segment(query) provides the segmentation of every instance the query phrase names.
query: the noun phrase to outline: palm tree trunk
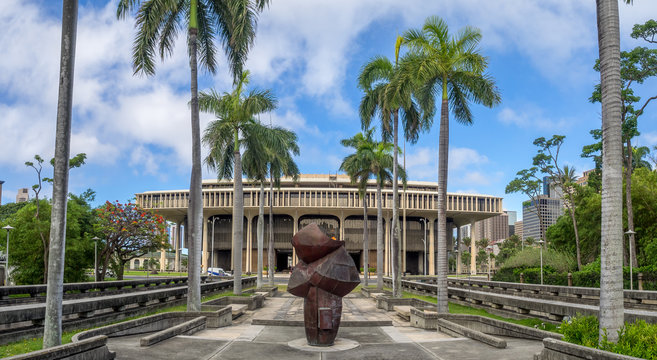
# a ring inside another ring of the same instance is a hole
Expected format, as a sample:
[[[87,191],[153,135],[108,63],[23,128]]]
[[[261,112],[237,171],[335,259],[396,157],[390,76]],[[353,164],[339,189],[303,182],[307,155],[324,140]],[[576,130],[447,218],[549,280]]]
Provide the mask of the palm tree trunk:
[[[631,194],[631,186],[632,180],[631,178],[633,170],[632,162],[633,152],[631,143],[631,139],[628,137],[626,144],[627,151],[628,157],[627,155],[625,182],[626,208],[627,214],[628,230],[634,231],[633,208]],[[631,263],[633,267],[637,267],[636,250],[635,238],[634,234],[630,234],[629,239],[631,250],[629,255]]]
[[[363,198],[364,220],[363,233],[363,264],[364,278],[363,282],[364,286],[368,286],[368,278],[369,256],[369,250],[368,227],[367,204],[367,195],[366,189]]]
[[[384,248],[383,230],[382,201],[382,191],[380,181],[381,180],[377,179],[377,264],[376,268],[377,274],[377,290],[383,290],[383,278]]]
[[[48,262],[48,274],[43,342],[44,349],[61,344],[62,326],[62,306],[66,229],[66,221],[68,186],[68,163],[70,152],[70,143],[73,87],[75,54],[77,26],[78,0],[64,0],[63,5],[59,92],[58,99],[56,133],[53,197],[50,237],[50,254]]]
[[[622,159],[621,104],[620,47],[618,0],[596,0],[602,100],[602,160],[601,269],[599,318],[600,322],[600,340],[602,340],[605,328],[609,340],[613,342],[618,341],[618,331],[623,325],[624,315],[622,271],[622,246],[623,242],[622,219]]]
[[[443,91],[439,137],[439,151],[438,182],[437,193],[438,191],[437,214],[437,241],[437,265],[436,269],[437,279],[437,313],[448,313],[447,272],[447,261],[446,246],[447,242],[446,223],[446,194],[448,170],[449,129],[449,116],[446,80],[443,83]]]
[[[236,295],[240,295],[242,290],[242,284],[241,280],[242,274],[242,261],[243,219],[243,213],[244,209],[242,179],[242,175],[241,158],[239,150],[238,131],[236,130],[235,140],[234,163],[234,190],[233,213],[233,261],[234,265],[233,276],[234,278],[233,291]]]
[[[196,23],[195,16],[195,1],[192,1],[192,13],[195,20],[190,20],[189,37],[189,47],[191,82],[190,91],[191,89],[191,123],[192,145],[192,165],[190,185],[190,199],[188,211],[190,242],[188,252],[188,282],[187,311],[196,312],[201,310],[200,268],[201,264],[201,242],[203,227],[202,200],[200,127],[198,97],[197,52],[197,37],[198,29],[192,23]]]
[[[398,298],[402,297],[401,281],[400,240],[399,217],[398,212],[399,201],[398,203],[398,122],[399,109],[394,111],[393,134],[393,143],[394,147],[393,152],[393,198],[392,221],[392,227],[393,231],[391,251],[392,252],[393,280],[393,296]]]
[[[257,288],[260,289],[263,284],[262,271],[263,273],[263,254],[264,232],[264,181],[260,180],[260,191],[259,212],[257,224],[257,244],[258,248],[257,251],[258,255],[257,264]]]
[[[270,169],[270,185],[269,208],[269,222],[268,255],[268,269],[269,285],[274,287],[275,260],[274,257],[274,245],[273,222],[273,174],[271,174],[271,166]]]

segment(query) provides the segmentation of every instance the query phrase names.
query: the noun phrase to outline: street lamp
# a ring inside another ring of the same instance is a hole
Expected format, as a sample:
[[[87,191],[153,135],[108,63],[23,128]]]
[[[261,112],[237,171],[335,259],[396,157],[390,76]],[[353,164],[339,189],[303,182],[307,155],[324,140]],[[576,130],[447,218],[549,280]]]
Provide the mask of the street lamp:
[[[6,242],[6,246],[5,265],[5,286],[9,286],[9,232],[14,229],[14,228],[9,225],[6,226],[2,228],[5,229],[7,233]]]
[[[94,250],[94,280],[97,281],[98,281],[97,272],[98,267],[97,266],[97,246],[98,240],[100,240],[101,239],[96,236],[95,236],[91,239],[95,241]]]
[[[216,216],[213,216],[212,219],[212,230],[211,249],[211,264],[210,268],[214,268],[215,267],[214,262],[214,248],[215,228],[215,224]],[[209,275],[211,275],[211,269],[209,272]]]
[[[424,232],[423,247],[424,251],[423,266],[423,273],[426,277],[427,273],[426,269],[427,259],[427,253],[426,240],[428,223],[427,219],[423,218],[419,219],[424,223]]]
[[[455,249],[456,257],[456,271],[455,271],[458,278],[460,267],[460,263],[459,250],[457,249]],[[459,245],[460,247],[460,244]]]
[[[633,290],[633,270],[632,265],[633,267],[632,260],[632,240],[631,242],[632,236],[636,233],[632,230],[628,230],[628,231],[624,233],[629,236],[629,247],[630,259],[629,263],[630,271],[630,290]]]
[[[538,241],[540,248],[540,275],[541,285],[543,285],[543,262],[542,251],[544,242],[542,239]]]

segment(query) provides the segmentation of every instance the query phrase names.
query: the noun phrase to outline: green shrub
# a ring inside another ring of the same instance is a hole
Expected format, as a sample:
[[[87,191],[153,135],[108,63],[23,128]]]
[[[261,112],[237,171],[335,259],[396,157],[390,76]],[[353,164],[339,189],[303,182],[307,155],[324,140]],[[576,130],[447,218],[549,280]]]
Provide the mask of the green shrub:
[[[614,353],[652,360],[657,360],[657,324],[648,324],[644,321],[640,320],[634,323],[626,323],[619,331],[619,338],[616,343],[608,342],[606,334],[603,338],[602,342],[598,343],[599,333],[599,323],[597,317],[593,316],[581,316],[579,315],[568,322],[564,320],[558,331],[564,335],[563,340],[572,343],[589,347],[597,348]]]
[[[563,340],[572,343],[589,347],[598,348],[599,328],[599,323],[597,317],[593,316],[583,316],[579,315],[567,321],[563,321],[558,331],[564,335]]]
[[[548,266],[554,269],[558,272],[567,272],[576,268],[576,261],[572,255],[550,249],[543,249],[543,261],[544,267]],[[540,267],[540,249],[533,247],[525,247],[525,249],[512,256],[504,263],[503,267],[507,268],[534,267]]]
[[[603,350],[610,351],[615,353],[632,356],[645,359],[657,359],[657,324],[647,324],[644,320],[640,320],[634,323],[626,323],[624,327],[619,331],[619,338],[617,343],[608,342],[605,337],[599,347]]]

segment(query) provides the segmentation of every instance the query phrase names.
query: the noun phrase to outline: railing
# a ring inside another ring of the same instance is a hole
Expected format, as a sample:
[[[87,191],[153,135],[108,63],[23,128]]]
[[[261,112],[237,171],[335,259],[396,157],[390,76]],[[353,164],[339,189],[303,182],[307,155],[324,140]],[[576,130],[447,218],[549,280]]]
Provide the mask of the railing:
[[[587,304],[575,296],[566,297],[552,294],[554,289],[559,295],[559,288],[574,289],[572,288],[541,285],[492,282],[477,280],[448,279],[448,295],[451,300],[477,307],[491,309],[498,312],[510,312],[524,316],[530,316],[548,319],[554,321],[561,321],[565,316],[588,315],[598,315],[599,310],[597,304]],[[646,301],[644,308],[640,309],[629,308],[625,310],[625,321],[634,321],[641,319],[651,323],[657,323],[657,306]],[[402,286],[403,290],[423,295],[436,296],[436,284],[414,281],[402,280]],[[592,288],[576,288],[583,289],[582,296],[588,296],[595,293]],[[487,291],[492,289],[507,289],[505,291],[513,291],[512,294]],[[645,294],[638,296],[644,301],[653,298],[654,294]],[[391,287],[391,278],[384,278],[384,283]],[[533,297],[522,296],[522,292],[539,296]],[[639,292],[643,293],[655,293],[653,292]]]
[[[316,188],[310,189],[282,188],[274,191],[274,196],[270,198],[269,194],[265,192],[264,201],[267,207],[272,201],[274,206],[278,207],[339,208],[362,208],[363,204],[357,189],[339,188]],[[502,198],[482,195],[453,194],[447,194],[447,211],[502,213]],[[151,192],[136,194],[137,203],[145,208],[154,209],[182,209],[188,207],[189,199],[189,191],[173,191]],[[436,192],[418,191],[406,191],[407,201],[404,201],[404,194],[400,192],[399,197],[401,206],[411,210],[437,210],[437,196]],[[202,195],[204,208],[231,208],[233,204],[233,189],[204,189]],[[244,207],[259,207],[260,193],[258,188],[244,187]],[[382,208],[392,209],[392,190],[384,189],[382,199]],[[377,206],[376,192],[371,190],[366,193],[369,206],[373,208]]]
[[[111,281],[95,282],[67,283],[63,284],[64,298],[93,296],[98,294],[88,294],[96,292],[105,292],[109,290],[120,290],[124,289],[137,290],[157,286],[179,286],[187,284],[187,277],[153,277],[148,279],[134,280]],[[6,305],[7,300],[14,300],[19,301],[26,297],[44,300],[47,286],[44,284],[39,285],[30,285],[8,286],[0,287],[0,297]],[[204,282],[208,276],[202,276],[200,281]]]
[[[127,316],[132,316],[145,313],[152,310],[181,303],[189,290],[186,285],[179,286],[89,298],[66,300],[62,303],[63,326],[65,330],[95,326],[101,324],[118,320]],[[0,307],[0,344],[36,336],[41,332],[45,316],[45,303],[13,305]],[[213,293],[233,289],[233,279],[214,282],[201,283],[201,293]],[[243,287],[255,287],[256,277],[243,277],[242,281]],[[135,285],[133,281],[114,281],[114,286],[121,286],[116,283],[124,283],[122,287]]]

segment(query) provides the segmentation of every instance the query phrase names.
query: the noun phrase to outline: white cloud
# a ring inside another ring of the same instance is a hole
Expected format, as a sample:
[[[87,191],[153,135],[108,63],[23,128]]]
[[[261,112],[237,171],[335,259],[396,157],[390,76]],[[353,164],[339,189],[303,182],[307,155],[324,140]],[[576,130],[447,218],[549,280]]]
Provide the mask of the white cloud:
[[[449,158],[448,162],[449,164],[450,170],[460,170],[465,169],[473,165],[480,165],[488,163],[488,159],[487,156],[480,154],[476,150],[468,148],[451,148],[449,152]]]
[[[654,131],[650,132],[645,132],[640,135],[638,144],[641,146],[653,146],[657,145],[657,131]]]
[[[500,122],[505,125],[510,125],[525,129],[534,129],[544,131],[563,131],[572,127],[575,119],[567,118],[557,118],[555,119],[547,117],[542,109],[532,104],[527,104],[517,109],[514,109],[509,107],[505,107],[498,113],[497,117]]]

